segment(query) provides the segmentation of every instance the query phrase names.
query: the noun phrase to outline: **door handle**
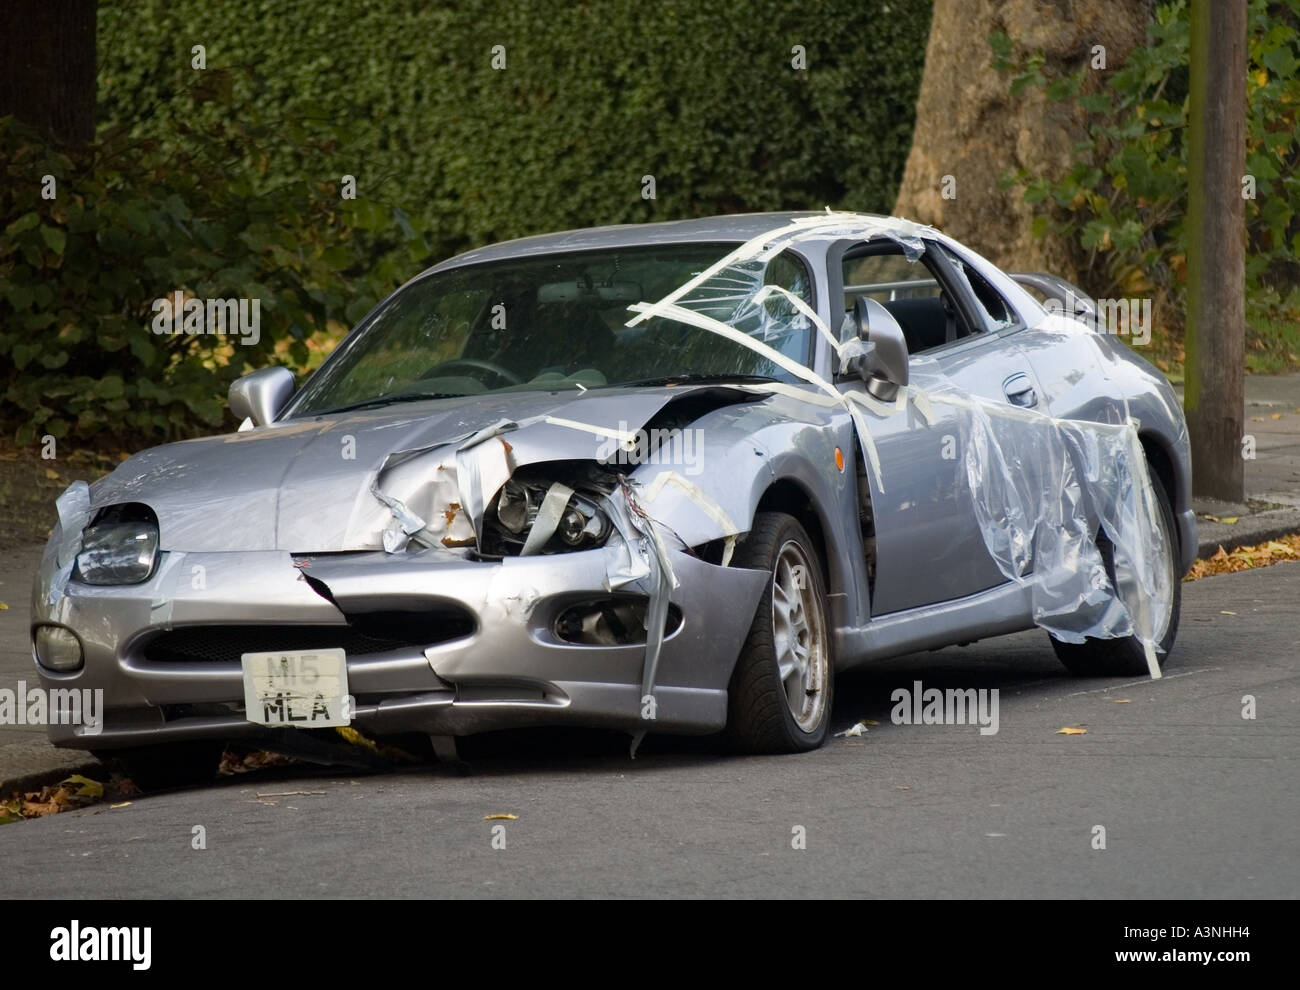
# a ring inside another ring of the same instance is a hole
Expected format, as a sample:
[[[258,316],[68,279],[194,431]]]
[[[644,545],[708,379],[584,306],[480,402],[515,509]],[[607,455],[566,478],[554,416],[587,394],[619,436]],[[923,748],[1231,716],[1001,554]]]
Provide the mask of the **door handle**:
[[[1014,405],[1027,408],[1035,406],[1038,401],[1037,393],[1028,374],[1022,372],[1014,374],[1005,380],[1003,384],[1004,394],[1009,402]]]

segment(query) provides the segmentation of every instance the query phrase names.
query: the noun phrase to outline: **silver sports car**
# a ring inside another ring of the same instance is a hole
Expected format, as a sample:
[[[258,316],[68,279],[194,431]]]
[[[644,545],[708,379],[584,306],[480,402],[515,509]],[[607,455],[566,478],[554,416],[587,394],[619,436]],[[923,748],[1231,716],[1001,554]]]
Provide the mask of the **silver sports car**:
[[[418,732],[437,741],[510,726],[566,725],[615,728],[631,734],[724,732],[744,752],[791,752],[819,747],[829,730],[835,674],[883,658],[1042,626],[1067,668],[1079,674],[1159,673],[1178,628],[1179,582],[1196,549],[1186,423],[1166,379],[1098,322],[1076,319],[1077,289],[1047,275],[1009,276],[951,237],[901,219],[831,213],[766,214],[592,229],[532,237],[471,251],[430,268],[379,303],[300,389],[285,368],[256,370],[229,389],[238,431],[142,451],[92,486],[76,482],[58,499],[59,519],[35,581],[32,634],[37,668],[46,689],[102,691],[98,720],[50,719],[54,744],[114,753],[146,779],[210,770],[219,748],[347,725],[374,739]]]

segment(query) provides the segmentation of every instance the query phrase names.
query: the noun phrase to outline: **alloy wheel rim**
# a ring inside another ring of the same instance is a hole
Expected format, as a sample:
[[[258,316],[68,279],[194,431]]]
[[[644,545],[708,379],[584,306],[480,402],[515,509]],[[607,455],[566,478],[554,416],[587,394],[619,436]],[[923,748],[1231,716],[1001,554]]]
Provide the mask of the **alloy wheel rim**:
[[[826,703],[826,690],[829,668],[824,618],[811,575],[811,562],[799,544],[788,540],[779,551],[773,571],[772,596],[773,641],[778,673],[790,712],[802,732],[813,732],[823,719]]]

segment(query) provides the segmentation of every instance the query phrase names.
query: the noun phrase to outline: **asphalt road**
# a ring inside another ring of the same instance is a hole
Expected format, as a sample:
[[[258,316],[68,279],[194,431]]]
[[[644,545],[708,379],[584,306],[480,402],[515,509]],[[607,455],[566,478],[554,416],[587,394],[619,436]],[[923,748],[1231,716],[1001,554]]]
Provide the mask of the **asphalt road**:
[[[834,713],[838,732],[864,717],[881,722],[860,738],[836,738],[817,753],[781,758],[738,758],[720,754],[701,741],[650,740],[633,762],[621,741],[602,735],[558,739],[538,734],[480,745],[469,776],[438,767],[372,777],[297,770],[145,798],[115,810],[104,805],[0,828],[0,895],[8,897],[764,897],[1276,898],[1300,895],[1300,563],[1186,584],[1180,638],[1164,679],[1079,681],[1064,674],[1041,633],[1035,632],[885,663],[868,674],[842,679]],[[889,694],[919,678],[925,687],[998,688],[999,732],[982,737],[975,726],[891,725]],[[1257,718],[1242,718],[1244,695],[1256,698]],[[796,825],[806,830],[806,849],[791,848]],[[193,849],[194,826],[205,829],[206,849]],[[1105,827],[1105,849],[1093,849],[1098,825]],[[484,821],[493,813],[516,813],[516,821]],[[1064,726],[1087,727],[1083,735],[1056,734]],[[285,791],[325,792],[257,798]]]

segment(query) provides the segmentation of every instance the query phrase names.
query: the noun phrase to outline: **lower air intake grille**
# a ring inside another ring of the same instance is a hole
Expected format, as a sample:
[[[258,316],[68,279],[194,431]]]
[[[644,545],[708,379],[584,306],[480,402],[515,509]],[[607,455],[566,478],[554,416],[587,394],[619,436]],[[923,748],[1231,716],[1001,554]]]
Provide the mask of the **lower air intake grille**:
[[[177,628],[154,637],[143,646],[142,657],[149,662],[162,663],[212,662],[238,664],[243,653],[341,648],[349,655],[381,653],[401,649],[422,648],[470,635],[476,626],[469,614],[448,610],[435,613],[394,613],[365,615],[365,630],[352,625],[340,626],[301,625],[208,625]]]

